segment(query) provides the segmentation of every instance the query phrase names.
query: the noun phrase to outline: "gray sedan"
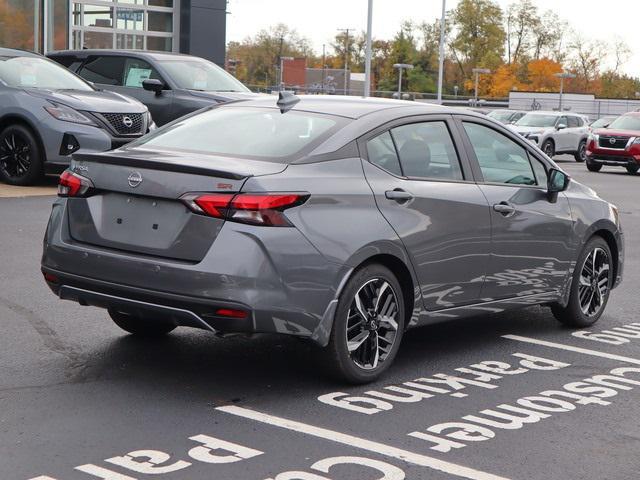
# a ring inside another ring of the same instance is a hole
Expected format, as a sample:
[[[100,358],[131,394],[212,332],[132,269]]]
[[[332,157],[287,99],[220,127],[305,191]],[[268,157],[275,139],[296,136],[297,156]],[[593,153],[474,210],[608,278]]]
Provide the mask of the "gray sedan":
[[[16,185],[28,185],[39,179],[45,172],[58,173],[68,167],[73,153],[99,152],[109,150],[141,136],[154,126],[147,108],[138,101],[116,93],[96,91],[91,85],[62,67],[40,55],[23,51],[0,48],[0,180]]]
[[[188,116],[118,150],[102,154],[76,154],[70,169],[63,174],[44,242],[42,268],[47,284],[60,298],[107,309],[115,324],[136,335],[164,335],[178,326],[198,327],[219,334],[281,333],[307,339],[324,348],[327,366],[351,382],[374,381],[393,361],[406,329],[436,322],[534,305],[549,305],[558,321],[576,328],[594,324],[604,312],[611,290],[622,280],[624,243],[617,208],[570,178],[530,142],[491,119],[467,111],[411,102],[281,94],[280,99],[268,98],[219,106]]]

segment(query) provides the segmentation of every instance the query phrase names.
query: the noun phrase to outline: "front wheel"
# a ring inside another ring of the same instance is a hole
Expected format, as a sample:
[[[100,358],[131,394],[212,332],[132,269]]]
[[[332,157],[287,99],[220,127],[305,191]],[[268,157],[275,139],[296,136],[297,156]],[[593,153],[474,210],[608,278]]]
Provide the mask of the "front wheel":
[[[552,158],[555,154],[555,146],[553,140],[549,139],[548,139],[543,142],[543,143],[541,147],[542,151],[550,158]]]
[[[587,169],[592,172],[599,172],[602,168],[602,164],[595,163],[587,159],[586,162]]]
[[[586,140],[582,140],[579,145],[577,151],[574,155],[575,160],[578,162],[585,162],[587,157],[586,152]]]
[[[130,314],[113,309],[109,309],[108,312],[114,323],[122,329],[134,335],[142,337],[156,337],[166,335],[177,327],[172,324],[148,318]]]
[[[578,259],[573,276],[569,300],[566,307],[561,307],[557,305],[552,306],[552,311],[557,320],[568,326],[581,328],[588,327],[596,323],[604,311],[608,301],[611,287],[613,283],[613,267],[611,251],[606,241],[600,237],[594,237],[587,244]]]
[[[626,169],[629,174],[634,175],[637,173],[640,168],[640,166],[636,165],[629,165],[625,167],[627,168]]]
[[[22,125],[10,125],[0,132],[0,179],[9,184],[22,186],[34,184],[43,174],[43,164],[44,160],[42,150],[35,136],[30,129]]]
[[[397,353],[403,334],[405,323],[405,307],[401,286],[393,273],[387,268],[378,264],[371,264],[357,271],[347,283],[340,297],[329,344],[326,348],[328,362],[333,371],[344,380],[357,384],[367,383],[376,380],[392,363]]]

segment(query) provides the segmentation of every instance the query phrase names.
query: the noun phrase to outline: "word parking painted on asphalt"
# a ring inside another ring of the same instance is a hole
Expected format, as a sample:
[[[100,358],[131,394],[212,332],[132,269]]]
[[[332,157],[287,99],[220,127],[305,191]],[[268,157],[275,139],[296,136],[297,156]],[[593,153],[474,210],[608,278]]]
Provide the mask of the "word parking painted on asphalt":
[[[500,361],[484,361],[462,368],[455,368],[456,373],[474,377],[466,378],[459,375],[437,374],[404,382],[399,386],[394,385],[383,387],[382,391],[374,390],[367,391],[357,397],[341,392],[335,392],[319,396],[318,400],[323,403],[350,411],[370,415],[394,409],[393,402],[400,403],[415,403],[439,395],[448,395],[454,398],[463,398],[469,395],[460,391],[469,386],[473,386],[488,389],[495,389],[499,386],[489,382],[501,379],[505,376],[519,375],[532,371],[552,371],[570,366],[570,364],[522,353],[513,353],[512,356],[518,358],[518,364],[514,366],[508,363]]]
[[[610,329],[601,331],[596,333],[582,330],[580,331],[572,332],[572,336],[578,338],[617,346],[626,344],[631,342],[631,340],[640,340],[640,323],[630,324],[619,327],[613,327]]]

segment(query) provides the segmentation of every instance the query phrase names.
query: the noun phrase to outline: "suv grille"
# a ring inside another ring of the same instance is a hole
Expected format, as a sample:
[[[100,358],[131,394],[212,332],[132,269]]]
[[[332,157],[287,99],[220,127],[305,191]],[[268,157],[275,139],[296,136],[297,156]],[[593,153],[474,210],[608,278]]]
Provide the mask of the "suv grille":
[[[145,133],[146,129],[144,114],[138,113],[125,114],[119,113],[100,113],[100,117],[111,127],[113,131],[119,135],[128,136],[138,136]]]
[[[630,138],[631,137],[625,136],[600,135],[599,140],[599,146],[603,148],[616,149],[625,149]]]

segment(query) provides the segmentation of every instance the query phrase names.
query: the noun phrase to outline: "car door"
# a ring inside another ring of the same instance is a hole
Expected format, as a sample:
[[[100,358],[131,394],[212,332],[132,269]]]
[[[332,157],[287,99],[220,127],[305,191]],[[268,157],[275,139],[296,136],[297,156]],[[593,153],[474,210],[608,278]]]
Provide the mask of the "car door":
[[[490,238],[490,215],[488,203],[474,180],[465,155],[456,148],[452,135],[459,136],[452,126],[450,117],[442,116],[396,124],[376,130],[360,141],[365,175],[374,193],[378,208],[400,237],[410,257],[419,280],[425,307],[430,311],[478,302],[489,258]]]
[[[583,136],[583,129],[582,127],[583,123],[580,118],[574,115],[567,115],[568,122],[567,135],[568,140],[570,140],[570,144],[568,145],[567,150],[573,151],[577,151],[579,146],[580,141]]]
[[[558,118],[555,125],[556,129],[554,136],[555,148],[556,152],[562,152],[566,151],[571,150],[573,141],[571,132],[569,128],[569,121],[567,116],[563,116]],[[563,124],[564,128],[560,128]]]
[[[483,298],[495,300],[548,292],[559,292],[563,287],[573,259],[573,222],[568,201],[564,194],[552,195],[547,194],[547,179],[550,166],[535,156],[534,152],[515,136],[479,119],[460,118],[460,126],[471,157],[472,166],[479,181],[479,187],[486,197],[491,208],[492,241],[491,246],[491,259],[482,294]]]

